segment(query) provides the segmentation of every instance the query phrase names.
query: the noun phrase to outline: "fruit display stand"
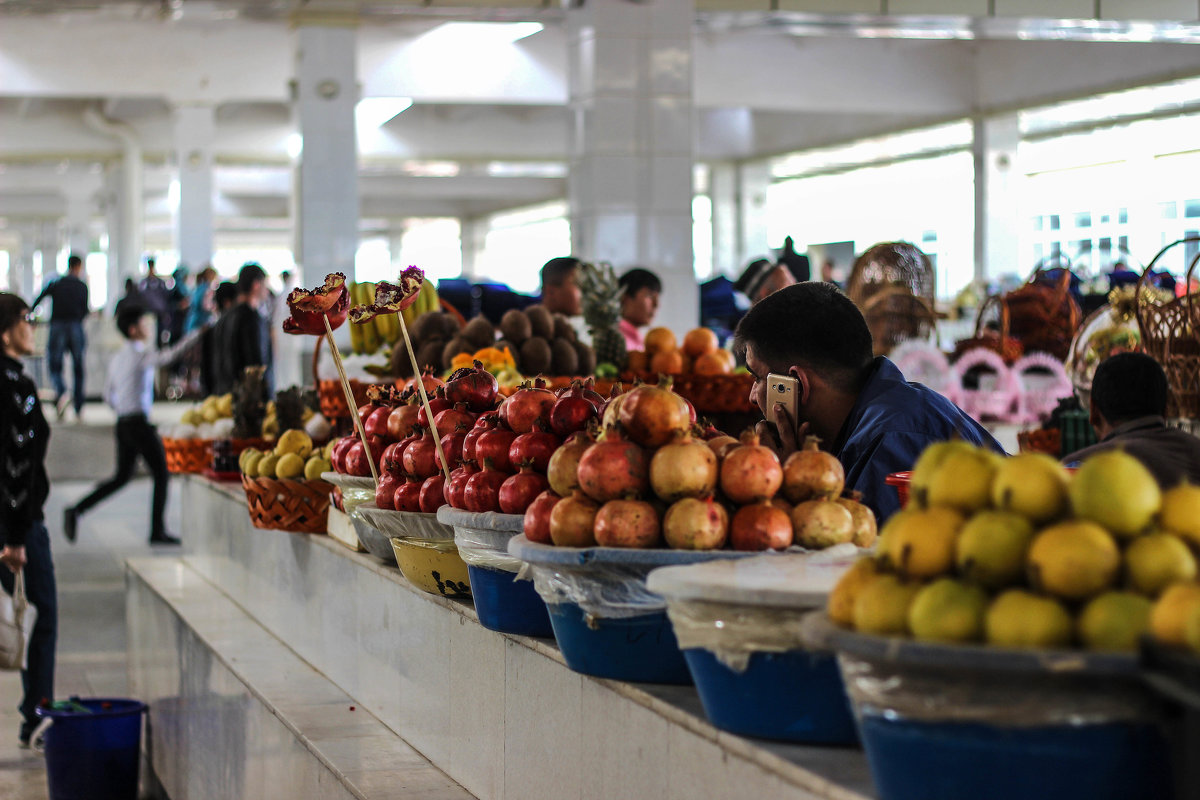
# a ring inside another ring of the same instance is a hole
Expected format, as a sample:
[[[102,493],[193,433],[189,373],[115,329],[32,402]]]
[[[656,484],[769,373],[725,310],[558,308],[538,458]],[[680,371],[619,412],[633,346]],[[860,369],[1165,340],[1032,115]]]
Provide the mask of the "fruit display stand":
[[[392,546],[390,537],[374,525],[367,521],[363,514],[363,510],[376,509],[372,500],[357,506],[350,516],[353,522],[358,539],[367,553],[392,566],[397,566],[395,550]]]
[[[453,527],[459,553],[468,566],[472,596],[480,622],[484,627],[497,632],[528,636],[551,637],[553,632],[545,603],[537,592],[531,580],[516,578],[524,563],[508,554],[508,542],[522,531],[524,516],[487,512],[479,513],[460,510],[445,504],[437,511],[438,520]]]
[[[167,467],[168,471],[175,474],[198,473],[211,466],[211,448],[213,439],[183,439],[163,437],[163,443]]]
[[[1167,751],[1157,704],[1141,681],[1135,656],[1122,654],[1096,654],[1064,650],[1023,651],[971,645],[948,645],[855,633],[837,627],[823,614],[806,631],[809,645],[835,650],[879,796],[884,800],[940,800],[944,799],[1005,800],[1022,797],[1052,797],[1058,800],[1099,800],[1137,797],[1152,800],[1171,797]]]
[[[1167,726],[1176,798],[1194,798],[1200,795],[1200,762],[1195,756],[1200,750],[1200,658],[1179,648],[1163,645],[1151,637],[1144,637],[1142,644],[1140,660],[1144,679],[1166,706]]]
[[[300,480],[265,478],[249,478],[243,474],[242,481],[251,520],[255,527],[282,530],[299,533],[325,533],[327,529],[327,510],[331,501],[330,496],[333,486],[322,480]]]
[[[448,597],[470,597],[471,591],[467,567],[454,544],[454,529],[438,521],[437,514],[380,509],[372,503],[359,506],[355,513],[367,523],[388,538],[401,573],[415,586],[423,591]]]
[[[509,553],[527,564],[538,593],[546,603],[556,640],[569,668],[586,675],[637,682],[688,685],[693,681],[666,614],[666,601],[646,588],[646,576],[657,567],[698,563],[715,559],[748,557],[754,553],[722,550],[696,551],[599,547],[578,548],[538,544],[519,534],[509,541]]]
[[[829,591],[857,557],[859,550],[849,544],[811,553],[771,554],[733,561],[726,560],[656,569],[647,578],[647,588],[667,599],[667,613],[710,722],[718,728],[746,736],[809,744],[854,745],[857,741],[855,726],[834,654],[828,650],[807,648],[803,638],[804,621],[825,604]]]

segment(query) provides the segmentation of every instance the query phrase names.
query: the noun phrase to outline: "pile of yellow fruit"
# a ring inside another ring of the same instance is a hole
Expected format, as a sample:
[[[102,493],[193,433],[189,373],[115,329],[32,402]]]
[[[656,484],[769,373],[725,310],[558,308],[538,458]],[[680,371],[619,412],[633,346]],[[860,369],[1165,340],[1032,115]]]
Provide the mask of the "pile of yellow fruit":
[[[248,448],[239,455],[239,467],[246,476],[252,478],[261,478],[318,480],[323,472],[332,471],[331,456],[333,440],[322,448],[315,448],[311,437],[304,430],[294,429],[284,432],[278,439],[274,450],[264,452],[256,448]]]
[[[909,506],[889,519],[881,532],[875,553],[856,562],[830,594],[828,611],[835,623],[861,632],[949,643],[980,643],[1007,648],[1084,648],[1097,651],[1132,651],[1146,632],[1175,645],[1189,642],[1200,652],[1200,590],[1195,549],[1200,548],[1200,488],[1184,484],[1163,493],[1143,464],[1118,449],[1088,458],[1073,476],[1047,455],[1032,453],[1007,458],[959,441],[933,444],[922,454],[912,472]]]

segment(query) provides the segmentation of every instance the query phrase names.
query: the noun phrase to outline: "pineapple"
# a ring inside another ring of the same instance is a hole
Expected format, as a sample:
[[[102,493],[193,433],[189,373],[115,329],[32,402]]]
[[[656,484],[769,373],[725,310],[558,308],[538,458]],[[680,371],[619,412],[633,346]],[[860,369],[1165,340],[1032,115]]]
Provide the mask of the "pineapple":
[[[582,295],[583,316],[592,336],[592,344],[597,364],[610,363],[618,369],[624,369],[627,359],[627,355],[624,337],[619,328],[621,289],[612,266],[606,263],[596,264],[583,263],[579,271],[578,280]]]

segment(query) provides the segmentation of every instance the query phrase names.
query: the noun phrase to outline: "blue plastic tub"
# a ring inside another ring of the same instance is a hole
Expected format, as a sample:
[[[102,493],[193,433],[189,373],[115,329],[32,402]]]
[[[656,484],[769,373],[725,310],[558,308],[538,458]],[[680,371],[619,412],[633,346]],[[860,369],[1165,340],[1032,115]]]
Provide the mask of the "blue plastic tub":
[[[584,674],[621,681],[688,685],[692,683],[691,675],[665,612],[626,618],[602,618],[593,620],[594,627],[589,627],[582,609],[574,603],[558,603],[547,606],[555,637],[569,668]]]
[[[91,713],[73,710],[37,709],[37,714],[51,721],[43,735],[50,800],[136,800],[138,793],[139,759],[142,714],[148,707],[138,700],[101,698],[71,699]]]
[[[971,723],[919,722],[867,714],[861,721],[863,741],[880,800],[1013,800],[1017,798],[1052,798],[1056,800],[1166,800],[1173,797],[1167,743],[1154,725],[1117,723],[1091,725],[1008,728]]]
[[[739,735],[807,744],[852,745],[858,741],[854,720],[835,657],[830,654],[803,651],[752,654],[746,671],[739,674],[722,663],[708,650],[694,648],[683,651],[707,716],[714,726]]]
[[[473,600],[480,622],[484,627],[494,631],[518,635],[541,637],[553,637],[553,631],[545,603],[537,592],[531,580],[515,580],[515,573],[502,570],[468,565]]]

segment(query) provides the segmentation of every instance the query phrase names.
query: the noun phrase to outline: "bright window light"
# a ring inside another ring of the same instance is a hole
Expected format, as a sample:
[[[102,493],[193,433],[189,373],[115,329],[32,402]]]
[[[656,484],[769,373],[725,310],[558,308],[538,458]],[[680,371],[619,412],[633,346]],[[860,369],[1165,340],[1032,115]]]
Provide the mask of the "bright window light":
[[[170,182],[168,187],[167,200],[168,207],[173,211],[178,211],[181,201],[181,185],[179,180],[175,179]]]
[[[431,30],[421,38],[428,41],[444,39],[448,44],[452,42],[455,46],[466,47],[510,44],[541,31],[544,26],[537,22],[477,22],[456,21],[445,23]]]
[[[371,130],[381,127],[411,106],[413,102],[411,98],[401,97],[374,97],[361,99],[357,104],[355,110],[356,125],[361,130]]]
[[[286,138],[285,145],[289,158],[294,160],[299,158],[303,151],[303,137],[298,133],[293,133]]]

